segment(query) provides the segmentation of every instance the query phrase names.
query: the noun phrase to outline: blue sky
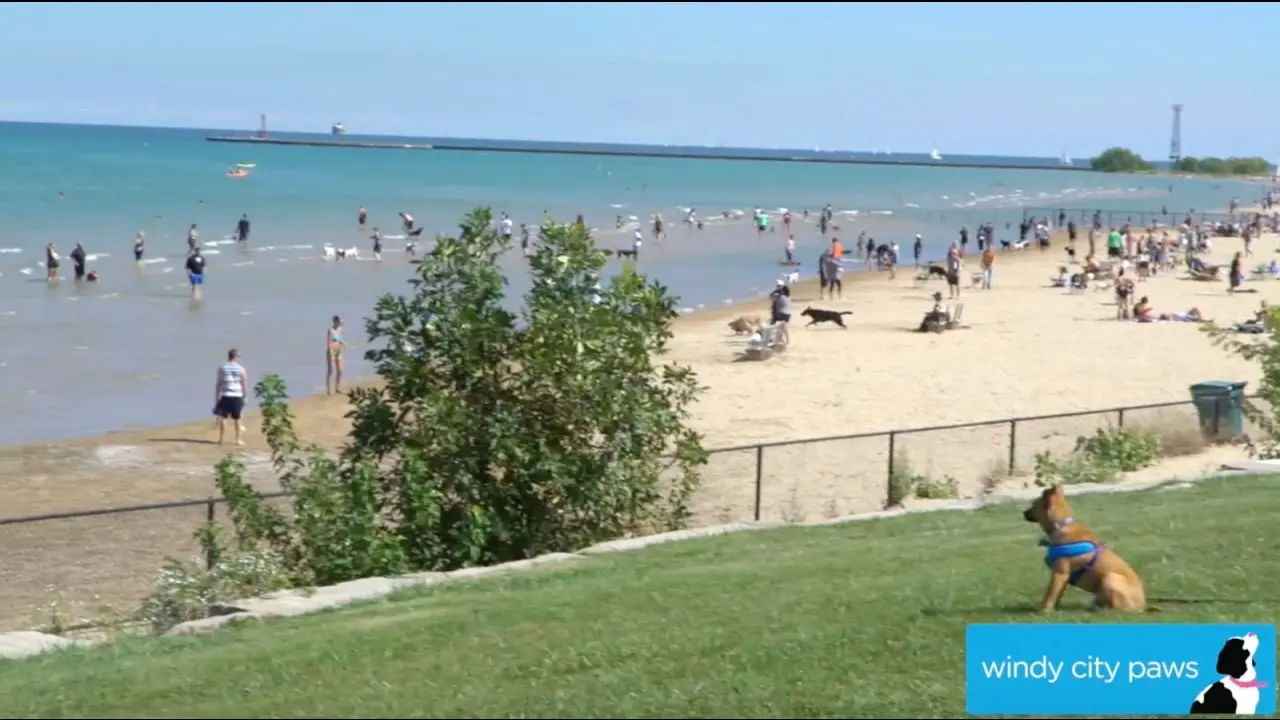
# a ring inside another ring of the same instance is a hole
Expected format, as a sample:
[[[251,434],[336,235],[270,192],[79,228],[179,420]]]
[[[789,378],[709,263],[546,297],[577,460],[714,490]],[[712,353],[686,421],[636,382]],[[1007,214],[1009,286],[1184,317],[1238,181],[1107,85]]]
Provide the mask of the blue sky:
[[[1167,155],[1172,102],[1183,103],[1183,153],[1280,156],[1280,140],[1271,131],[1280,101],[1268,87],[1276,53],[1264,32],[1251,42],[1238,42],[1242,27],[1277,27],[1278,3],[274,3],[0,3],[0,119],[249,129],[265,111],[274,129],[324,131],[337,119],[357,133],[868,150],[879,149],[1056,156],[1065,147],[1078,158],[1120,144],[1157,158]]]

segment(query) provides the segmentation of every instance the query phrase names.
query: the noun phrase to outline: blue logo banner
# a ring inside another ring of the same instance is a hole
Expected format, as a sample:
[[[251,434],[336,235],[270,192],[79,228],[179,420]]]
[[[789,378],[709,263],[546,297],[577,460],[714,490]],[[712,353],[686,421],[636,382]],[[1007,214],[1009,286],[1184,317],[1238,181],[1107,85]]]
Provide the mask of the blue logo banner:
[[[973,715],[1101,715],[1270,714],[1276,712],[1276,629],[1275,625],[1212,624],[972,624],[966,631],[966,711]]]

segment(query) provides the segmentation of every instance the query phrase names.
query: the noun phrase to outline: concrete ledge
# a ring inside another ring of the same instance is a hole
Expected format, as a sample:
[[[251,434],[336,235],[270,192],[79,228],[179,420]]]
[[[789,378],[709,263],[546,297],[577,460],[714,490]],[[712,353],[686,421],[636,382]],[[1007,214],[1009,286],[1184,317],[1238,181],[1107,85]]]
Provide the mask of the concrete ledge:
[[[584,561],[593,556],[633,551],[673,542],[788,526],[817,527],[896,518],[909,515],[947,511],[973,511],[987,506],[1029,501],[1043,492],[1039,487],[998,493],[979,498],[933,503],[917,507],[856,514],[813,522],[791,523],[780,522],[732,523],[599,543],[575,553],[553,553],[533,558],[486,567],[467,568],[447,573],[423,572],[388,578],[380,577],[365,578],[324,587],[278,591],[259,597],[233,601],[211,608],[215,616],[176,625],[164,634],[172,636],[206,634],[237,623],[275,617],[294,617],[383,598],[401,589],[488,578],[552,564]],[[87,643],[58,636],[29,631],[0,633],[0,659],[20,659],[55,650]],[[1200,480],[1219,475],[1196,478],[1192,480],[1172,479],[1112,484],[1083,484],[1064,487],[1067,494],[1073,496],[1187,488]],[[1252,463],[1234,463],[1221,469],[1239,475],[1280,471],[1276,464]]]

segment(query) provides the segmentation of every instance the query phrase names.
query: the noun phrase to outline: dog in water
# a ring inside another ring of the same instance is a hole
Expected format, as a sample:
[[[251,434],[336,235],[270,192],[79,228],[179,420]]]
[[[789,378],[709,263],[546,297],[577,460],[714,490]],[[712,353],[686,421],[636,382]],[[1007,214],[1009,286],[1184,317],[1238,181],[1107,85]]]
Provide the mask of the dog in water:
[[[1040,544],[1046,548],[1045,562],[1050,572],[1050,579],[1039,607],[1043,613],[1056,610],[1068,585],[1073,585],[1094,595],[1094,608],[1138,611],[1159,610],[1147,605],[1144,587],[1137,573],[1113,550],[1109,548],[1081,522],[1077,520],[1060,486],[1045,489],[1024,513],[1024,520],[1039,524],[1045,535]]]
[[[733,331],[735,335],[751,334],[757,331],[761,326],[761,321],[759,316],[741,316],[733,320],[729,321],[728,326]]]
[[[842,328],[847,328],[842,318],[847,315],[852,315],[851,311],[836,311],[807,307],[802,311],[801,316],[808,317],[811,321],[804,327],[808,327],[822,323],[833,323],[838,325]]]
[[[359,258],[358,248],[353,247],[345,249],[327,245],[323,246],[324,260],[334,260],[355,259]]]
[[[632,249],[615,249],[615,258],[629,258],[633,260],[638,259],[638,250]]]

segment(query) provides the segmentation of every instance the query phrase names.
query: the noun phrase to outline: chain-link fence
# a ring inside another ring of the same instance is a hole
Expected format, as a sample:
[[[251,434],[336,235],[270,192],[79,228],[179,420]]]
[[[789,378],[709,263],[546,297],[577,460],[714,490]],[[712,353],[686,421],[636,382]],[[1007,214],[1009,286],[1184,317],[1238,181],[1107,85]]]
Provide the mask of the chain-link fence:
[[[896,501],[895,478],[926,478],[932,483],[943,483],[959,497],[972,497],[1000,486],[1008,477],[1032,473],[1037,453],[1065,454],[1074,450],[1079,437],[1105,427],[1142,428],[1170,444],[1169,451],[1193,452],[1203,446],[1203,435],[1217,436],[1219,428],[1203,426],[1194,404],[1190,401],[751,445],[711,451],[694,504],[694,524],[703,525],[737,521],[783,520],[797,522],[879,510]],[[204,522],[225,519],[219,497],[133,507],[0,519],[0,544],[6,549],[0,564],[0,630],[72,625],[95,618],[118,617],[137,608],[167,557],[202,562],[194,535]],[[272,502],[287,503],[284,494],[275,494]]]

